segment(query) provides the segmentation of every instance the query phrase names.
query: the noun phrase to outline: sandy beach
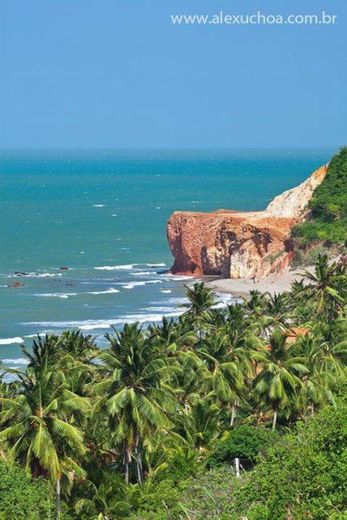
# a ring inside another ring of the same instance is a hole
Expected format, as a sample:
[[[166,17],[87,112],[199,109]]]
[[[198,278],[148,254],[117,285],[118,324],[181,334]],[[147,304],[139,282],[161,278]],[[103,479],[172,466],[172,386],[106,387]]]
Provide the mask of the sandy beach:
[[[300,269],[296,270],[291,270],[287,269],[281,273],[272,275],[255,282],[249,279],[217,279],[206,283],[207,286],[219,292],[225,293],[229,293],[235,296],[248,297],[250,290],[258,290],[261,292],[268,292],[272,294],[277,293],[281,293],[289,290],[292,282],[295,280],[300,281],[303,277],[299,273]]]

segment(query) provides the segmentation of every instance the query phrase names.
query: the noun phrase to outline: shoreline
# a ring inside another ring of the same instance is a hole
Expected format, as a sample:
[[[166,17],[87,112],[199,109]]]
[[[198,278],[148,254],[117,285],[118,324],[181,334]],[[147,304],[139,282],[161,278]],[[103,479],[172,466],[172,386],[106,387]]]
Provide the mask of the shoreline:
[[[267,292],[271,294],[277,293],[277,294],[288,291],[293,281],[298,281],[302,280],[303,275],[293,270],[286,269],[279,274],[275,274],[259,280],[254,283],[252,279],[233,279],[229,278],[221,279],[217,279],[206,281],[206,286],[218,292],[230,294],[236,297],[248,298],[251,290],[258,290],[263,293]]]

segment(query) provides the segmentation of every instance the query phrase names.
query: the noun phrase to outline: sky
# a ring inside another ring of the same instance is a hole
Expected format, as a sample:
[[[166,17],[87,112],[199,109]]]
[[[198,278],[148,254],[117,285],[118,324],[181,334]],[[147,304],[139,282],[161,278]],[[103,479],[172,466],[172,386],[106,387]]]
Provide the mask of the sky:
[[[345,0],[257,0],[0,0],[0,67],[1,81],[0,148],[237,148],[342,146],[347,143],[347,4]],[[252,14],[260,11],[265,14],[320,14],[322,10],[338,16],[334,25],[174,25],[169,17],[173,14]]]

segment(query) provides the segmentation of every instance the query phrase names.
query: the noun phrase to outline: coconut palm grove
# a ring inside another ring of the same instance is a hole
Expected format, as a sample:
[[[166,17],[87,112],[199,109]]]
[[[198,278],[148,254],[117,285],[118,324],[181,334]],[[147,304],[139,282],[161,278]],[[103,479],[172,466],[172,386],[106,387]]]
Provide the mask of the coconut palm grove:
[[[189,302],[178,320],[163,318],[161,323],[144,328],[135,323],[107,335],[108,348],[100,350],[91,336],[75,331],[35,338],[31,350],[22,348],[29,362],[25,371],[3,370],[0,391],[0,518],[37,519],[193,519],[345,519],[346,512],[347,467],[346,448],[346,398],[347,323],[345,319],[347,279],[343,260],[330,262],[326,255],[319,255],[314,270],[302,272],[302,282],[294,282],[289,292],[273,296],[253,290],[247,300],[222,308],[211,290],[201,283],[185,288]]]

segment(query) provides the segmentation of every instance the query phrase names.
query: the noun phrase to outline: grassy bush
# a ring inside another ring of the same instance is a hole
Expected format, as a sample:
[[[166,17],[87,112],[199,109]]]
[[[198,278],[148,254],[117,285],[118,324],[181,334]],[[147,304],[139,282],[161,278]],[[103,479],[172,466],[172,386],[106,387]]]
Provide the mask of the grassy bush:
[[[24,470],[14,465],[10,465],[0,460],[0,520],[18,519],[29,520],[49,520],[54,518],[54,501],[51,490],[48,483],[42,479],[34,480],[27,476]]]
[[[242,425],[228,432],[225,437],[218,441],[208,459],[207,463],[209,467],[214,467],[223,464],[231,463],[237,457],[241,459],[243,463],[250,463],[254,464],[258,458],[260,454],[264,453],[278,438],[278,434],[267,429],[246,425]]]
[[[277,437],[277,441],[267,453],[265,458],[251,471],[243,473],[241,480],[235,478],[229,466],[217,467],[199,476],[176,482],[168,480],[160,482],[157,486],[148,487],[138,511],[130,518],[134,520],[217,520],[239,520],[243,518],[250,520],[302,520],[306,519],[319,520],[345,520],[347,516],[346,506],[347,500],[347,402],[341,399],[336,408],[329,407],[307,422],[300,424],[296,431],[283,437]],[[265,430],[243,430],[240,426],[238,433],[229,439],[229,448],[232,455],[240,453],[238,445],[251,457],[258,448],[257,444]],[[217,446],[213,456],[223,458],[224,448],[227,444],[227,440]],[[249,446],[246,440],[242,443],[242,432],[252,435],[254,440]],[[269,442],[269,437],[264,437],[265,442]]]
[[[269,453],[265,461],[261,463],[249,474],[235,492],[234,513],[233,518],[238,519],[243,516],[253,520],[285,520],[286,518],[319,520],[337,518],[346,518],[347,484],[347,401],[341,401],[336,408],[329,407],[307,423],[300,425],[296,433],[285,436]]]
[[[309,205],[311,212],[311,216],[310,220],[298,226],[293,229],[293,237],[300,238],[304,246],[315,241],[324,241],[334,243],[345,243],[347,236],[346,232],[347,226],[347,146],[341,149],[340,153],[334,156],[329,165],[327,175],[321,184],[315,191]]]

